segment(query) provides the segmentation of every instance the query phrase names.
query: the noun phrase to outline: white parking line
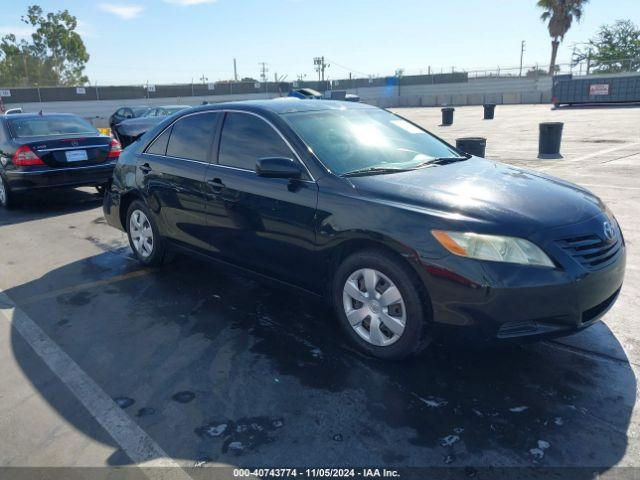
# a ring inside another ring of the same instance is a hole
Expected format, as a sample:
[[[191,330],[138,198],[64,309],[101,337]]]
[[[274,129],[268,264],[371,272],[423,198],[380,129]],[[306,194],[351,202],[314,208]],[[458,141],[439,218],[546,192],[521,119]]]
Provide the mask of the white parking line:
[[[53,372],[75,396],[121,448],[130,459],[140,467],[153,467],[153,478],[161,478],[181,480],[192,480],[188,474],[114,402],[78,365],[24,312],[16,305],[6,293],[0,291],[0,316],[10,323]],[[174,467],[156,469],[155,467]]]
[[[640,187],[618,186],[614,185],[596,184],[585,183],[579,182],[575,182],[582,186],[588,187],[603,188],[621,189],[626,190],[640,190]]]
[[[563,163],[576,162],[582,162],[589,159],[620,150],[633,147],[640,145],[640,142],[634,142],[630,143],[626,143],[621,145],[589,154],[578,158],[565,160]]]

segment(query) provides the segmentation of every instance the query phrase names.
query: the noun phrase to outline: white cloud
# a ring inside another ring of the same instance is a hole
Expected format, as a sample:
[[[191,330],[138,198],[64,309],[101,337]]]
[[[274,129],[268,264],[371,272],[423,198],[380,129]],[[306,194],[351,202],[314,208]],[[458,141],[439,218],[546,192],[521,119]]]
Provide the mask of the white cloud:
[[[139,16],[139,15],[144,9],[144,7],[138,5],[116,4],[111,4],[103,3],[99,5],[99,8],[106,12],[111,13],[119,17],[124,20],[131,20]]]
[[[8,35],[13,33],[18,39],[23,38],[28,38],[33,32],[33,28],[29,26],[25,25],[19,25],[15,26],[0,26],[0,36]]]
[[[209,4],[214,3],[218,0],[164,0],[166,4],[167,3],[183,6],[190,6],[204,4]]]

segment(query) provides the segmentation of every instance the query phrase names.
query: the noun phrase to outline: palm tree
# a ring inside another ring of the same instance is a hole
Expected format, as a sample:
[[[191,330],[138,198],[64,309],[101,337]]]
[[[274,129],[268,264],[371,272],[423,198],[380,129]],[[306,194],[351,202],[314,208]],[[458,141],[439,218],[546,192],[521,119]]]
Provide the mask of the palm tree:
[[[555,70],[557,54],[559,46],[564,37],[570,28],[574,18],[579,22],[583,13],[583,7],[590,0],[538,0],[537,5],[545,11],[541,14],[541,20],[548,21],[548,28],[552,41],[552,51],[549,72],[552,76]]]

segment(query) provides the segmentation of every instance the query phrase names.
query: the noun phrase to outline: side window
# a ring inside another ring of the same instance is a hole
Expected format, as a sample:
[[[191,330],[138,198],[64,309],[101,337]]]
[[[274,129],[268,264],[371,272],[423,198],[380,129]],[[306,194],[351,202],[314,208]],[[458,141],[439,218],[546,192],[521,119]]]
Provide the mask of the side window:
[[[115,116],[122,117],[123,117],[125,113],[125,109],[124,108],[120,108],[115,112]]]
[[[171,128],[167,128],[163,133],[156,137],[147,149],[145,153],[156,155],[166,155],[167,146],[171,132]]]
[[[225,120],[220,141],[219,156],[219,164],[249,170],[255,170],[256,162],[259,158],[268,157],[281,157],[294,158],[294,154],[274,129],[263,120],[253,115],[237,113],[228,113]]]
[[[204,162],[208,161],[208,153],[213,140],[218,116],[218,113],[199,114],[189,115],[177,121],[173,126],[167,148],[166,155],[176,157],[200,161]]]

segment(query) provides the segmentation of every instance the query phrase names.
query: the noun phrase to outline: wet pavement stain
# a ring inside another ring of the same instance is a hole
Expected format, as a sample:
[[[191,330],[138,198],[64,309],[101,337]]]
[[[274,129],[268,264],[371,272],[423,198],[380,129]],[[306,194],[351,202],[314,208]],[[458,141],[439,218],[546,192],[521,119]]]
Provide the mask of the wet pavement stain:
[[[155,408],[150,407],[142,407],[137,411],[136,416],[137,417],[142,417],[154,415],[156,412]]]
[[[123,396],[119,396],[121,397],[116,397],[113,399],[114,401],[120,408],[125,409],[131,406],[135,403],[135,400],[131,398]]]
[[[233,421],[216,421],[210,422],[195,429],[194,432],[203,439],[224,439],[221,448],[221,453],[231,453],[235,455],[240,455],[246,450],[254,450],[260,446],[275,441],[275,437],[271,433],[281,429],[284,425],[284,420],[280,418],[273,419],[265,416],[243,418]]]
[[[195,397],[195,393],[194,393],[190,391],[182,391],[175,394],[171,397],[172,399],[173,400],[179,403],[188,403],[192,401]]]
[[[59,303],[75,306],[81,306],[88,305],[97,294],[86,291],[77,292],[77,293],[61,295],[56,298]]]

